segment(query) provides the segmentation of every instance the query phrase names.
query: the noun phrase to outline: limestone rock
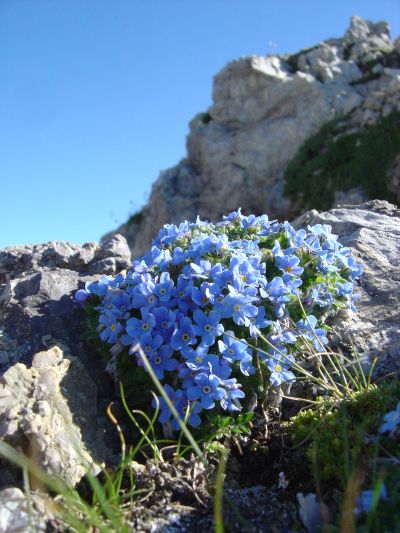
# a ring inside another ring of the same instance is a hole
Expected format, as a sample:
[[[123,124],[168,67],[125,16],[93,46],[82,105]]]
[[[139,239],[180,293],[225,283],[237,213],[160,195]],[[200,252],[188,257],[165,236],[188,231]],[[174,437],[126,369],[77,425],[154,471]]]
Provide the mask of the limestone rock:
[[[75,304],[73,298],[75,291],[87,281],[95,280],[102,274],[113,274],[130,266],[130,252],[125,238],[120,235],[112,235],[100,244],[90,243],[81,246],[61,241],[55,241],[45,244],[18,246],[10,246],[0,251],[0,371],[19,360],[29,365],[33,354],[47,346],[42,342],[43,337],[50,336],[58,341],[67,345],[76,355],[82,359],[91,371],[96,372],[96,369],[81,347],[85,319],[83,311]]]
[[[379,375],[384,375],[400,367],[400,210],[387,202],[374,200],[357,206],[344,206],[325,212],[310,211],[296,220],[294,224],[297,228],[317,224],[328,224],[332,226],[333,233],[337,234],[341,243],[350,248],[352,253],[363,269],[363,274],[359,281],[357,288],[361,298],[356,303],[358,313],[344,321],[342,316],[335,327],[336,339],[349,347],[353,346],[364,356],[371,360],[374,356],[379,355],[377,367]]]
[[[30,369],[20,363],[14,364],[0,379],[0,438],[17,449],[21,449],[33,462],[49,474],[60,475],[69,485],[74,485],[97,463],[104,459],[104,449],[101,433],[96,423],[97,389],[77,357],[64,355],[60,348],[56,346],[48,350],[35,355]],[[34,486],[35,480],[30,481]]]
[[[17,276],[22,272],[35,271],[46,268],[51,269],[59,268],[87,274],[112,274],[129,266],[131,255],[124,236],[116,234],[102,241],[100,245],[92,242],[86,243],[81,246],[63,241],[52,241],[46,244],[22,245],[10,246],[0,250],[0,283]]]
[[[360,61],[370,61],[380,56],[384,53],[391,52],[394,46],[390,38],[390,34],[388,24],[384,22],[373,23],[369,21],[365,21],[360,16],[352,16],[349,30],[345,33],[344,42],[350,50],[350,58]]]
[[[62,530],[57,527],[61,525],[54,515],[54,503],[44,494],[32,492],[29,499],[19,488],[11,487],[0,491],[0,533],[24,533],[30,531],[37,533],[44,533],[50,530]]]
[[[290,218],[299,213],[297,200],[284,197],[284,176],[286,168],[304,142],[330,120],[343,118],[351,132],[367,128],[400,107],[400,49],[397,41],[392,43],[387,23],[366,21],[354,16],[344,38],[330,39],[298,54],[282,56],[249,56],[230,62],[213,79],[213,103],[206,113],[197,114],[191,122],[187,143],[187,157],[174,167],[162,172],[153,186],[149,201],[140,215],[116,230],[126,236],[135,257],[143,254],[160,227],[166,223],[179,223],[185,219],[194,220],[197,215],[213,221],[241,206],[244,212],[257,214],[266,213],[272,218]]]

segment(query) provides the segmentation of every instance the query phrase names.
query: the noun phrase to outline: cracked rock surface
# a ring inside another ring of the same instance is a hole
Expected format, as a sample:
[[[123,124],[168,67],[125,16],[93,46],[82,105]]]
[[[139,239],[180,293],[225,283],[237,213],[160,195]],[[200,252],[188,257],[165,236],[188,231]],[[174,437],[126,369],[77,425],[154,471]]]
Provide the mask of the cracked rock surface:
[[[78,359],[70,355],[65,355],[59,347],[55,346],[49,350],[37,353],[33,359],[31,369],[19,362],[7,370],[0,379],[0,439],[20,450],[38,466],[48,473],[60,476],[71,486],[75,485],[87,471],[91,470],[96,462],[101,462],[104,457],[104,446],[100,429],[92,422],[96,420],[97,402],[97,388]]]
[[[351,249],[351,253],[362,266],[363,273],[355,289],[360,294],[360,298],[356,303],[357,313],[346,320],[341,315],[335,327],[337,339],[349,347],[354,346],[362,354],[371,359],[378,354],[377,371],[383,375],[400,368],[400,209],[385,201],[375,200],[356,206],[343,206],[326,212],[310,211],[298,218],[294,224],[297,228],[317,224],[328,224],[332,226],[332,232],[338,235],[341,243]]]

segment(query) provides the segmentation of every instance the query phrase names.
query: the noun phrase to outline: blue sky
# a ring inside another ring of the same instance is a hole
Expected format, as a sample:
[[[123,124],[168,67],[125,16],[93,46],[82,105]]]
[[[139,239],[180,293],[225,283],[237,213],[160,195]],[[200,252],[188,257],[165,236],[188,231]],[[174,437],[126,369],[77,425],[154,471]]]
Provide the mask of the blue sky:
[[[0,0],[0,182],[1,190],[0,227],[0,246],[56,240],[67,240],[79,243],[96,240],[115,227],[143,205],[160,171],[176,164],[185,154],[185,140],[190,119],[211,104],[212,77],[229,61],[243,55],[294,52],[330,37],[340,37],[348,27],[350,16],[356,14],[372,20],[388,20],[394,37],[400,34],[400,0],[307,0],[130,0]]]

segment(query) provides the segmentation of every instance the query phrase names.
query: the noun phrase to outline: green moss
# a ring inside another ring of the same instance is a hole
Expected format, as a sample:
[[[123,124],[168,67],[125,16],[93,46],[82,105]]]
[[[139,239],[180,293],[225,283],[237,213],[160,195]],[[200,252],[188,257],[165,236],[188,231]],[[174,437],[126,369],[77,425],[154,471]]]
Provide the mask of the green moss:
[[[345,191],[360,185],[369,198],[378,199],[395,200],[387,187],[387,173],[396,156],[400,153],[400,112],[394,112],[375,124],[356,133],[346,134],[343,128],[343,118],[328,123],[304,143],[288,166],[285,175],[285,195],[304,208],[328,209],[333,205],[335,191]]]
[[[377,432],[382,420],[383,414],[390,410],[394,409],[400,396],[400,382],[396,380],[391,382],[386,382],[380,386],[372,385],[365,391],[355,394],[352,398],[335,405],[330,402],[322,402],[317,409],[307,409],[291,419],[290,426],[295,444],[300,445],[304,444],[303,450],[308,457],[313,468],[317,467],[321,479],[340,485],[345,488],[351,474],[361,467],[365,471],[370,467],[378,454],[379,448],[379,440]]]
[[[298,60],[301,55],[306,54],[313,50],[317,48],[319,46],[315,46],[307,48],[306,48],[299,51],[298,53],[290,55],[286,57],[286,61],[288,68],[288,70],[292,73],[294,73],[298,71]]]
[[[207,112],[201,115],[201,119],[202,123],[206,125],[210,123],[213,119],[211,115]]]

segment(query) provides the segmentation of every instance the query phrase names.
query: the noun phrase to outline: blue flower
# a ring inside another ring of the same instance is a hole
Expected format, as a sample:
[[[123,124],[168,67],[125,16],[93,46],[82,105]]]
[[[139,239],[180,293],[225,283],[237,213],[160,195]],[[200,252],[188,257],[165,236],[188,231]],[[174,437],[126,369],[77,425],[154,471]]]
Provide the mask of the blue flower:
[[[229,289],[230,294],[224,297],[220,303],[216,304],[215,309],[220,312],[223,318],[232,318],[235,323],[239,325],[249,325],[249,318],[254,317],[258,314],[258,309],[252,302],[258,298],[243,295],[230,286]]]
[[[100,315],[99,319],[99,323],[106,327],[100,332],[100,336],[101,340],[108,342],[110,344],[116,343],[119,333],[123,330],[123,326],[117,321],[117,317],[110,311],[106,310],[103,314]]]
[[[175,247],[173,253],[172,260],[172,264],[177,265],[179,265],[186,261],[186,258],[187,260],[189,254],[180,247]]]
[[[155,239],[154,244],[158,245],[162,244],[167,245],[173,244],[174,242],[188,234],[190,230],[190,226],[189,222],[185,221],[178,226],[171,224],[165,224],[160,230],[157,238]]]
[[[220,293],[220,288],[217,284],[213,283],[203,282],[200,287],[200,289],[195,286],[192,289],[192,299],[198,306],[203,307],[210,304],[214,303],[216,298]]]
[[[224,398],[226,394],[224,389],[221,386],[221,380],[216,376],[212,374],[208,374],[201,372],[194,377],[195,385],[188,388],[187,393],[189,400],[200,400],[201,406],[205,409],[212,409],[215,405],[215,400],[220,400]]]
[[[194,363],[187,361],[187,367],[196,372],[204,372],[208,373],[213,374],[222,380],[227,379],[230,375],[232,370],[230,364],[225,358],[221,358],[215,354],[208,354],[201,358],[203,359],[199,362],[197,357]]]
[[[310,306],[314,303],[320,307],[324,307],[331,306],[333,303],[334,299],[333,295],[329,291],[328,286],[324,283],[319,283],[311,289],[309,294],[310,302]],[[340,293],[340,289],[338,289],[338,294]]]
[[[249,332],[251,337],[255,338],[260,337],[261,331],[269,327],[272,323],[272,321],[265,318],[266,314],[265,307],[258,307],[258,312],[256,316],[249,319]]]
[[[168,301],[171,297],[174,286],[173,282],[170,278],[169,272],[163,272],[160,276],[159,282],[153,287],[153,292],[157,295],[160,302],[164,302]]]
[[[149,312],[148,308],[142,308],[141,311],[142,319],[132,318],[128,319],[126,323],[126,329],[127,333],[130,337],[134,339],[138,339],[143,334],[151,332],[155,324],[155,318],[153,314]]]
[[[285,329],[280,321],[275,321],[272,325],[273,329],[273,333],[268,336],[268,340],[275,346],[282,344],[293,344],[297,341],[297,337],[293,331],[289,329]]]
[[[158,351],[153,352],[151,356],[149,357],[149,361],[153,368],[156,375],[159,379],[163,379],[165,370],[172,371],[176,369],[178,365],[178,361],[172,357],[173,353],[172,348],[168,345],[162,345]]]
[[[99,281],[90,282],[86,284],[85,285],[85,290],[92,294],[93,294],[100,297],[104,297],[108,290],[113,279],[112,276],[102,276]]]
[[[350,275],[351,279],[357,278],[357,277],[361,276],[362,272],[362,267],[355,261],[353,257],[351,257],[351,256],[347,258],[347,263],[346,265],[350,272]]]
[[[286,350],[281,347],[279,352],[272,352],[272,356],[265,361],[270,372],[270,381],[273,386],[280,386],[283,382],[287,383],[291,383],[295,381],[295,375],[287,369],[290,367],[290,362],[294,362],[294,357],[288,354]]]
[[[153,336],[150,334],[145,334],[140,337],[139,342],[141,346],[143,351],[147,357],[147,358],[151,358],[155,357],[158,350],[163,343],[163,339],[161,335],[157,335]],[[141,365],[141,359],[139,356],[138,360]],[[132,351],[133,345],[130,350],[130,353],[134,353]]]
[[[243,217],[241,213],[241,208],[240,208],[236,211],[232,212],[227,215],[223,216],[223,220],[226,221],[233,222],[240,221]]]
[[[160,423],[164,424],[168,422],[172,415],[172,414],[167,404],[162,396],[157,397],[157,402],[154,398],[152,401],[152,407],[156,409],[157,403],[159,408],[160,412],[158,419]],[[174,398],[175,398],[176,392],[170,385],[166,384],[163,388],[170,400],[173,402]]]
[[[224,390],[225,388],[226,393],[225,397],[221,399],[220,403],[221,407],[225,410],[234,411],[241,411],[239,400],[245,397],[244,391],[240,390],[241,385],[236,382],[238,381],[234,378],[223,380]]]
[[[244,285],[250,285],[257,284],[262,277],[261,273],[258,269],[254,268],[246,256],[234,256],[230,262],[230,270],[232,271],[233,275],[234,282],[237,283],[237,287],[239,291],[243,284]]]
[[[227,331],[223,337],[223,341],[219,340],[218,345],[220,353],[224,356],[225,359],[231,362],[236,361],[240,361],[244,357],[247,352],[248,346],[244,341],[237,339],[232,331]]]
[[[192,280],[188,279],[182,275],[180,275],[177,282],[176,293],[177,304],[179,309],[182,313],[186,313],[189,311],[191,303],[191,297],[192,289],[194,285]]]
[[[202,310],[197,310],[193,312],[193,317],[196,323],[194,326],[194,328],[196,335],[201,336],[201,340],[202,344],[209,346],[213,345],[216,337],[222,335],[224,328],[222,324],[220,323],[221,317],[219,313],[215,311],[210,311],[207,316]]]
[[[389,431],[392,433],[394,433],[400,423],[400,400],[397,404],[396,409],[385,414],[384,417],[384,423],[379,427],[379,432],[382,433]]]
[[[182,420],[187,420],[188,425],[194,428],[199,427],[201,423],[201,419],[199,413],[203,410],[199,402],[190,402],[185,391],[179,389],[176,393],[174,401],[174,405],[176,409]],[[173,419],[172,424],[173,429],[177,430],[181,429],[179,424],[176,419]]]
[[[275,306],[275,313],[277,317],[283,316],[286,303],[290,301],[290,297],[288,295],[288,289],[285,284],[281,277],[274,277],[270,282],[265,285],[265,287],[260,287],[260,294],[262,298],[270,300]]]
[[[302,274],[304,270],[300,265],[300,260],[297,256],[285,255],[281,256],[277,255],[275,259],[276,266],[285,273],[287,273],[298,276]]]
[[[152,313],[155,318],[155,327],[157,330],[157,332],[163,336],[164,340],[169,341],[173,332],[175,328],[175,321],[177,317],[176,313],[164,306],[160,306],[152,309]]]
[[[85,289],[80,289],[75,292],[74,299],[77,303],[82,304],[90,297],[90,292]]]
[[[355,513],[357,516],[363,513],[367,513],[371,510],[374,499],[375,490],[370,489],[362,491],[360,495],[356,499],[356,506]],[[381,485],[378,496],[378,501],[382,499],[387,499],[388,495],[385,485]]]
[[[131,299],[129,295],[124,292],[113,295],[110,301],[109,308],[114,314],[120,318],[126,319],[129,318],[130,314],[129,312],[132,307],[131,303]]]
[[[184,348],[195,343],[196,341],[196,336],[195,331],[193,327],[192,322],[189,317],[185,317],[181,319],[178,329],[177,327],[172,335],[171,342],[171,346],[176,350]]]
[[[160,249],[156,246],[152,246],[150,251],[143,257],[143,261],[149,266],[159,265],[160,267],[162,266],[165,268],[171,261],[171,255],[169,250]]]
[[[209,346],[204,344],[200,343],[197,347],[193,348],[189,346],[181,348],[181,353],[185,359],[194,365],[200,365],[203,361],[204,357],[208,354]]]
[[[323,344],[328,344],[328,340],[326,336],[326,330],[314,327],[317,325],[317,321],[316,317],[312,315],[308,315],[307,319],[303,319],[297,322],[296,325],[299,329],[302,337],[306,340],[312,342],[317,351],[324,351]]]

